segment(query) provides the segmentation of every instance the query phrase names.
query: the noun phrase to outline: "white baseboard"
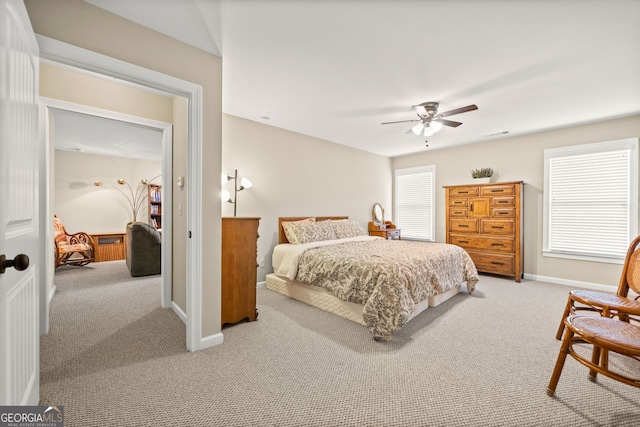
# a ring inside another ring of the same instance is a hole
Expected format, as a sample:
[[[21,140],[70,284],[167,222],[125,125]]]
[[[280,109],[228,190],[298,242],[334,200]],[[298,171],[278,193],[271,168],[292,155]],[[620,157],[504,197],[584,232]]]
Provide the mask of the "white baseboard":
[[[186,314],[176,303],[172,301],[171,306],[175,314],[186,324]]]
[[[607,285],[595,283],[578,281],[566,279],[544,276],[528,274],[524,273],[524,278],[527,279],[562,285],[573,288],[582,288],[613,293],[617,292],[618,284],[617,280],[620,278],[616,278],[616,283],[613,285]],[[630,289],[628,297],[637,298],[639,296]]]
[[[213,335],[208,336],[201,339],[201,345],[200,350],[211,347],[219,345],[223,343],[223,335],[221,332]]]
[[[219,333],[202,338],[198,350],[200,350],[218,345],[223,343],[223,335],[221,332]],[[172,302],[172,308],[176,315],[186,324],[186,313],[174,302]]]
[[[48,303],[50,304],[53,298],[56,291],[56,286],[54,285],[51,289],[48,296]]]
[[[609,292],[616,292],[618,284],[612,285],[608,285],[586,282],[572,280],[538,275],[528,274],[524,273],[524,278],[527,279],[562,285],[574,288],[582,288],[595,290]]]
[[[257,284],[257,288],[265,288],[266,286],[266,281],[261,281],[263,282],[258,282]]]

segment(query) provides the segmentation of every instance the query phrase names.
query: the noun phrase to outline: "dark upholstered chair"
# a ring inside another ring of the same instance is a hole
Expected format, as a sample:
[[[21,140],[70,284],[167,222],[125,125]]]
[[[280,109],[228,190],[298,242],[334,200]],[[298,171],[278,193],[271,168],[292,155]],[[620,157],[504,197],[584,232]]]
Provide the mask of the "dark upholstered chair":
[[[132,277],[161,274],[161,237],[160,232],[153,227],[145,223],[137,222],[127,223],[126,259],[126,263]]]

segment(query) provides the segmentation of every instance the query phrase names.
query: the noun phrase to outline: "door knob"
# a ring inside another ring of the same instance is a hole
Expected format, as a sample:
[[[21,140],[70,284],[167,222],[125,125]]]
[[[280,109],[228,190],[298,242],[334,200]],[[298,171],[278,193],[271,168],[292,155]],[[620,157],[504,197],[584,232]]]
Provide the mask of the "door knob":
[[[7,260],[5,255],[3,253],[0,257],[0,274],[4,273],[6,268],[14,267],[17,271],[22,271],[28,268],[29,264],[29,257],[24,254],[20,254],[16,256],[13,260]]]

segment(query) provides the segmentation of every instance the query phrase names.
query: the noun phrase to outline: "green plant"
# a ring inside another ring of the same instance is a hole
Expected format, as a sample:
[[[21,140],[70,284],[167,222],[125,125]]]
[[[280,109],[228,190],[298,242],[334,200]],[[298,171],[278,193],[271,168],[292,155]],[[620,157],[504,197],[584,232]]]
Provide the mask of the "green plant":
[[[490,177],[493,175],[493,171],[494,172],[492,168],[482,168],[478,169],[475,169],[471,170],[471,172],[472,178],[485,178]]]

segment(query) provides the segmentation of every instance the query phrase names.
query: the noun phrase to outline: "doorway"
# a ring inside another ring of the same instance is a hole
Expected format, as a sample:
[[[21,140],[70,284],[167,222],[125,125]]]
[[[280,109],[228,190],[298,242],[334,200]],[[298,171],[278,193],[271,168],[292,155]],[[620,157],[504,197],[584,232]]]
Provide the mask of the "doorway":
[[[185,97],[188,101],[187,173],[185,177],[188,183],[186,194],[187,230],[202,230],[201,202],[199,198],[202,185],[202,87],[186,81],[89,51],[47,37],[37,36],[41,57],[47,60],[93,72],[107,76]],[[202,339],[202,280],[200,268],[202,261],[202,234],[189,232],[186,248],[186,332],[187,350],[194,351],[222,343],[222,333]],[[41,304],[44,320],[48,319],[46,293],[41,291]],[[42,206],[47,206],[47,211],[42,215],[47,219],[53,214],[48,210],[47,193],[41,199]],[[43,267],[42,284],[46,283],[46,272]],[[42,224],[42,229],[46,230],[46,224]]]
[[[173,222],[172,217],[173,192],[171,183],[173,174],[172,141],[172,124],[134,116],[130,116],[120,113],[54,99],[41,97],[42,114],[45,118],[45,126],[47,138],[46,148],[50,154],[48,164],[49,170],[53,171],[54,155],[54,144],[49,130],[52,126],[49,122],[53,117],[55,126],[55,117],[63,112],[70,112],[97,118],[113,120],[131,125],[142,126],[155,130],[160,133],[159,147],[161,163],[161,172],[163,188],[163,203],[167,208],[163,213],[163,225],[161,253],[162,275],[161,306],[165,308],[171,308],[172,304],[172,255],[173,239],[172,226]],[[54,268],[48,256],[47,277],[45,288],[52,289]],[[53,236],[47,230],[47,247],[53,247]],[[48,330],[47,320],[49,316],[43,317],[41,325],[44,331]],[[54,172],[49,174],[49,181],[54,181]],[[53,193],[51,184],[48,192]]]

